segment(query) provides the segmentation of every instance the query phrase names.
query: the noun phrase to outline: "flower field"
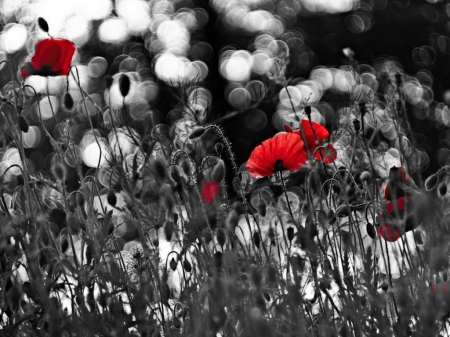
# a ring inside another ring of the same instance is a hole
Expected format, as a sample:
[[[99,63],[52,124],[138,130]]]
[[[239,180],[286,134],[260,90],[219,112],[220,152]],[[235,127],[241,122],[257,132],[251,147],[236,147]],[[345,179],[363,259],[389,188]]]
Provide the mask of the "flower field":
[[[420,69],[414,75],[395,57],[383,56],[366,63],[348,46],[339,47],[340,65],[323,65],[305,43],[307,34],[295,27],[297,18],[317,15],[325,20],[338,12],[351,12],[344,21],[351,34],[364,34],[375,24],[371,13],[393,7],[382,1],[249,1],[208,1],[209,12],[194,1],[99,0],[95,5],[55,5],[63,19],[59,21],[38,1],[23,1],[21,9],[0,0],[3,24],[0,40],[0,337],[17,336],[146,336],[238,337],[263,336],[357,337],[362,336],[450,336],[450,191],[450,91],[438,96],[437,71],[430,59],[447,56],[447,35],[435,36],[436,43],[411,52]],[[213,17],[244,40],[247,46],[230,45],[217,51],[207,42],[194,40]],[[449,4],[424,0],[420,13],[437,27],[450,16]],[[441,132],[438,149],[428,145],[423,129],[431,123]],[[216,101],[226,103],[225,113]]]

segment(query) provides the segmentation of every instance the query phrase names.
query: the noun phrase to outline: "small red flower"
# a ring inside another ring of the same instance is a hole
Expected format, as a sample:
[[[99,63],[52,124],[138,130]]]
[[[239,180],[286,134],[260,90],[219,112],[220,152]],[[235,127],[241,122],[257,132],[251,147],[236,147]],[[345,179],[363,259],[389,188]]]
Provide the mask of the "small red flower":
[[[211,182],[207,182],[203,185],[202,192],[202,198],[205,202],[210,203],[214,202],[214,201],[216,197],[219,193],[219,182],[215,181]]]
[[[304,143],[298,135],[293,133],[286,133],[267,140],[255,148],[251,154],[246,166],[251,175],[256,178],[271,176],[277,171],[286,170],[291,171],[301,169],[305,164],[308,158],[304,148]]]
[[[76,49],[73,43],[69,40],[48,38],[37,42],[35,54],[32,58],[31,62],[26,63],[24,67],[21,68],[21,73],[24,80],[30,75],[51,76],[64,76],[68,75],[72,59]]]
[[[400,238],[401,237],[401,233],[398,230],[387,224],[383,224],[379,226],[379,233],[382,238],[383,236],[383,239],[390,242],[394,242]]]
[[[408,196],[397,198],[395,202],[393,201],[389,202],[386,206],[385,209],[390,215],[395,216],[402,217],[405,207],[410,199],[411,198]],[[383,218],[387,215],[384,213],[381,214]]]

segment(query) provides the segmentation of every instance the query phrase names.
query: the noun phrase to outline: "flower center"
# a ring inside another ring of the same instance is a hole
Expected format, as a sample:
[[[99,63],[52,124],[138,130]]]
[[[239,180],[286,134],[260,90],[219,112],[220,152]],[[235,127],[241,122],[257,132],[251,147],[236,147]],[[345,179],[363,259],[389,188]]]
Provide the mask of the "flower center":
[[[273,171],[278,172],[285,170],[285,169],[283,165],[283,160],[279,159],[275,162],[274,169],[275,170]]]

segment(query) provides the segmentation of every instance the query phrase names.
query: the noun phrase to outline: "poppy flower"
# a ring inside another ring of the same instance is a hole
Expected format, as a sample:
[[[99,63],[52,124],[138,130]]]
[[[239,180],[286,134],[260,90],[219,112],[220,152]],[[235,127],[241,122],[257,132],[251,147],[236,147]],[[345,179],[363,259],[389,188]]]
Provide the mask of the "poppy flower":
[[[249,172],[254,178],[259,178],[271,176],[276,172],[284,170],[292,171],[300,169],[305,165],[308,158],[304,148],[304,144],[299,136],[293,133],[288,133],[286,134],[281,134],[265,141],[254,149],[246,165]]]
[[[384,191],[384,197],[383,195],[384,200],[391,200],[391,201],[406,195],[406,193],[399,185],[399,183],[408,184],[409,180],[409,175],[400,167],[398,168],[394,166],[390,169],[389,174],[389,178],[388,182]]]
[[[308,146],[309,151],[313,154],[317,147],[323,144],[323,142],[327,140],[329,136],[329,133],[327,129],[318,123],[312,121],[310,122],[307,120],[301,120],[301,126],[303,130],[303,134],[300,130],[291,130],[289,126],[286,125],[285,128],[288,133],[298,134],[302,139]],[[314,154],[314,158],[327,164],[333,162],[337,157],[337,152],[331,144],[328,144],[326,147],[319,150]]]
[[[383,224],[379,226],[379,233],[382,238],[383,236],[383,239],[390,242],[394,242],[400,238],[401,236],[401,232],[388,224]]]
[[[21,68],[21,73],[24,80],[29,76],[33,75],[37,75],[46,77],[51,76],[64,76],[68,75],[72,59],[76,49],[73,43],[69,40],[48,38],[38,42],[36,46],[35,54],[32,58],[31,62],[27,62],[24,67]]]
[[[215,181],[211,182],[207,182],[203,185],[202,192],[202,198],[205,202],[210,203],[214,202],[214,201],[216,197],[219,193],[219,182]]]

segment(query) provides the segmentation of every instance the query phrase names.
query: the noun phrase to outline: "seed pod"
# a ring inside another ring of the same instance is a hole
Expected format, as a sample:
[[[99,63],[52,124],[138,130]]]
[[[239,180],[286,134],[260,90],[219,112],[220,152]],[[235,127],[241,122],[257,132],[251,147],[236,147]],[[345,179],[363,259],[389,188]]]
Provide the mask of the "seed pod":
[[[172,258],[169,264],[171,269],[174,271],[175,271],[177,267],[177,263],[174,258]]]
[[[74,104],[74,102],[72,96],[67,92],[64,97],[64,104],[66,108],[70,110],[71,109],[73,108]]]
[[[107,201],[111,206],[115,206],[117,202],[117,198],[116,195],[113,190],[109,190],[107,194]]]
[[[425,182],[425,188],[428,192],[429,191],[435,188],[438,182],[438,176],[435,174],[433,174],[427,178]]]
[[[29,125],[27,121],[23,115],[20,115],[19,120],[19,126],[21,131],[25,133],[27,133],[29,130]]]
[[[361,173],[360,178],[361,181],[369,181],[371,178],[371,174],[367,171],[365,171]]]
[[[129,77],[125,74],[122,74],[119,80],[119,88],[121,93],[124,98],[128,95],[130,89],[130,85],[131,85]]]
[[[38,24],[39,26],[43,31],[47,33],[49,32],[49,28],[48,24],[44,18],[40,17],[38,19]]]

